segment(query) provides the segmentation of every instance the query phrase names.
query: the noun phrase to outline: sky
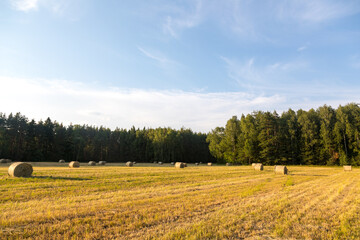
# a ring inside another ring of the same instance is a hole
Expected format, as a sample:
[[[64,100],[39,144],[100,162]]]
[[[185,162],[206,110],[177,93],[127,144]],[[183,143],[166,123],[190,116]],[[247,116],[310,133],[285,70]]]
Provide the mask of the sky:
[[[227,120],[236,115],[248,114],[254,111],[276,111],[280,114],[290,108],[294,110],[316,108],[326,104],[336,108],[351,102],[359,103],[360,91],[360,1],[356,0],[264,0],[260,1],[252,0],[151,0],[0,0],[0,112],[7,114],[20,112],[30,119],[44,120],[48,117],[64,124],[84,124],[114,128],[154,128],[158,127],[189,128],[197,132],[208,132],[218,126],[225,126]]]

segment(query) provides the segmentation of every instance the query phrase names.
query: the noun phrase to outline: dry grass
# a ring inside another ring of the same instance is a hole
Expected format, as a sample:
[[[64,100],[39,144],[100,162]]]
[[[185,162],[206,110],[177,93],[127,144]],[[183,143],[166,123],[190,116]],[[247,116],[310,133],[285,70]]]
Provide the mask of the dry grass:
[[[177,239],[360,239],[360,170],[354,167],[352,172],[345,172],[339,167],[288,167],[291,171],[289,175],[275,175],[273,167],[265,166],[262,172],[254,171],[251,166],[233,166],[195,167],[191,164],[181,171],[168,164],[157,166],[150,164],[138,164],[132,168],[117,164],[94,167],[85,166],[74,170],[54,162],[54,164],[33,164],[34,172],[32,178],[13,178],[6,176],[7,166],[0,165],[0,239]]]

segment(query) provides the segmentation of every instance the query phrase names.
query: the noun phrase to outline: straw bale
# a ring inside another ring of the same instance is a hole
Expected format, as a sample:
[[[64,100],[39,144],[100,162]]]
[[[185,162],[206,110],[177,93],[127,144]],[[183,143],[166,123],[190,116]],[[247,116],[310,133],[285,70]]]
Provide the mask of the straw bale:
[[[0,159],[0,163],[7,163],[7,159]]]
[[[184,168],[185,166],[186,165],[182,162],[176,162],[175,164],[175,168]]]
[[[352,171],[352,166],[350,165],[344,165],[343,167],[344,171]]]
[[[226,163],[226,166],[232,166],[232,163]]]
[[[88,164],[90,166],[96,166],[96,162],[94,161],[89,161]]]
[[[60,161],[59,159],[59,163],[65,163],[65,160],[61,159]]]
[[[206,165],[211,166],[212,166],[212,163],[210,162]]]
[[[158,162],[159,165],[162,165],[164,163],[162,162]]]
[[[72,161],[69,163],[69,167],[72,168],[79,168],[80,167],[80,163],[77,161]]]
[[[127,163],[126,161],[126,166],[131,167],[133,166],[133,162],[129,161]]]
[[[274,169],[275,169],[275,173],[287,175],[285,174],[288,174],[288,170],[286,166],[278,165],[276,165]]]
[[[105,165],[106,163],[106,161],[99,161],[99,163],[97,164],[101,165]]]
[[[254,169],[257,171],[263,171],[264,170],[263,165],[264,164],[258,163],[256,165],[255,163]]]
[[[28,163],[20,162],[16,162],[12,164],[11,164],[8,169],[8,174],[13,177],[29,177],[32,175],[33,169],[32,165]]]

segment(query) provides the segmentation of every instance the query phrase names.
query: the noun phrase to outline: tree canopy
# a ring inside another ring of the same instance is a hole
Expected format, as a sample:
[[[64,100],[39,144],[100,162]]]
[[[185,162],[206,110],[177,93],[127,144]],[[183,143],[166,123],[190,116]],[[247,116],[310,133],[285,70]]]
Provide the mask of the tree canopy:
[[[168,162],[182,161],[185,162],[204,162],[216,160],[210,154],[206,140],[207,135],[202,133],[196,133],[189,129],[185,129],[175,130],[170,128],[142,129],[118,129],[113,130],[103,127],[96,127],[85,125],[72,125],[66,126],[48,118],[44,121],[35,122],[34,120],[29,121],[27,118],[19,113],[7,115],[0,113],[0,158],[8,158],[18,161],[57,161],[62,158],[68,161],[97,161],[120,162],[134,161],[141,162],[151,162],[155,161]]]
[[[326,105],[318,108],[305,111],[300,109],[296,112],[290,109],[279,116],[276,112],[270,112],[256,111],[251,114],[243,115],[239,119],[235,116],[228,120],[225,128],[218,127],[209,133],[207,137],[211,154],[216,158],[223,161],[241,164],[248,164],[252,162],[261,162],[265,164],[296,164],[319,165],[342,165],[347,164],[360,165],[360,142],[359,138],[360,128],[360,108],[358,104],[351,103],[344,106],[340,106],[336,109]]]

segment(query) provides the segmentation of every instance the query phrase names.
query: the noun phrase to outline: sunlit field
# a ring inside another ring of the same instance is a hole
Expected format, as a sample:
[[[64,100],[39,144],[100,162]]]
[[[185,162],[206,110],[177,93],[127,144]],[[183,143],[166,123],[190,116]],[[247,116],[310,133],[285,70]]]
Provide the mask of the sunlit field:
[[[33,164],[34,172],[32,178],[13,178],[7,176],[8,163],[0,165],[0,239],[20,239],[24,238],[37,239],[240,239],[244,238],[255,239],[360,239],[360,170],[355,168],[352,172],[345,172],[339,167],[309,167],[289,166],[290,175],[275,175],[272,166],[266,166],[263,172],[254,171],[250,166],[197,166],[190,164],[184,169],[177,169],[170,165],[138,164],[133,167],[125,167],[125,164],[109,164],[105,166],[82,166],[77,169],[69,169],[66,164],[52,163]]]

